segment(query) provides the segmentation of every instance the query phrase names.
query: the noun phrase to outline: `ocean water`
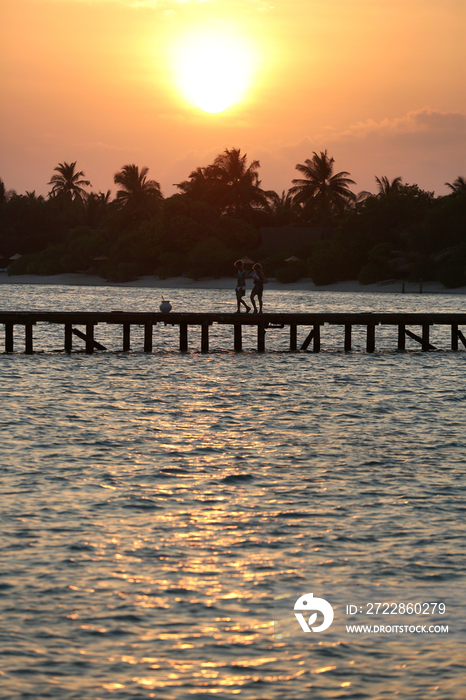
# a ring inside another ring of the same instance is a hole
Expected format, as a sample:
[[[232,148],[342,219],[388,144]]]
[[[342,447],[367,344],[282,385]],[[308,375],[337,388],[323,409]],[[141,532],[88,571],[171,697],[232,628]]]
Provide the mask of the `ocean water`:
[[[364,328],[354,334],[354,352],[344,354],[342,329],[323,328],[321,353],[287,353],[287,331],[268,331],[265,355],[255,353],[256,332],[244,330],[243,353],[232,353],[232,329],[212,327],[209,354],[201,354],[198,329],[190,329],[190,352],[179,354],[177,328],[155,327],[153,353],[143,353],[142,329],[132,329],[132,351],[121,352],[121,329],[98,325],[95,337],[109,349],[87,356],[77,338],[71,355],[63,354],[63,330],[44,324],[34,328],[35,355],[24,355],[22,330],[15,331],[15,353],[6,355],[0,328],[1,443],[0,616],[0,697],[13,700],[55,698],[70,700],[154,698],[243,698],[247,700],[330,698],[436,698],[452,700],[464,698],[465,671],[466,351],[449,352],[449,332],[434,328],[431,340],[439,349],[424,354],[412,340],[406,353],[396,353],[396,330],[377,329],[376,353],[366,354]],[[0,309],[157,311],[162,292],[152,289],[0,285]],[[465,311],[461,296],[276,292],[265,290],[265,311]],[[234,290],[176,290],[162,291],[178,311],[234,311]],[[335,619],[326,631],[304,633],[295,618],[294,601],[308,593],[331,604]],[[361,632],[347,631],[352,623],[367,626]]]

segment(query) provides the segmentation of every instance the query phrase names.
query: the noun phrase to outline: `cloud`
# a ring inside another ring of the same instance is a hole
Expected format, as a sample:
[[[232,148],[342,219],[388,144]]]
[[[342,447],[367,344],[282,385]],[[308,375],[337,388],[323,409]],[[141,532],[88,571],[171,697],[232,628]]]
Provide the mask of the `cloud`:
[[[443,183],[464,173],[466,158],[466,114],[458,112],[444,112],[425,107],[398,118],[358,122],[341,131],[328,127],[313,136],[306,136],[298,142],[275,150],[249,149],[251,157],[261,160],[261,171],[264,187],[280,190],[290,188],[292,179],[297,177],[296,164],[312,157],[312,153],[327,150],[329,155],[335,158],[335,171],[348,170],[357,184],[355,190],[374,189],[375,176],[386,175],[391,178],[401,176],[404,181],[438,193],[446,193]]]
[[[371,120],[356,123],[340,133],[330,132],[326,135],[332,140],[337,141],[360,139],[378,139],[405,142],[407,135],[410,139],[418,137],[425,140],[433,139],[431,141],[451,142],[464,141],[466,134],[466,114],[458,112],[443,112],[425,107],[416,111],[411,111],[401,118],[385,119],[378,122]]]

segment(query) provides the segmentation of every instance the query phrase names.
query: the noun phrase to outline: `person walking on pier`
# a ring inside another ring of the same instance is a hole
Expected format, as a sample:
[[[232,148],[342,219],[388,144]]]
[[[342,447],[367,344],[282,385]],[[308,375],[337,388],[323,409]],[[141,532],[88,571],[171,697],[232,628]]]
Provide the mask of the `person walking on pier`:
[[[262,301],[263,289],[265,278],[260,262],[253,265],[253,274],[252,274],[254,285],[253,289],[250,296],[250,299],[254,308],[254,313],[262,313]],[[255,299],[256,295],[259,303],[259,312],[256,306]]]
[[[247,314],[251,310],[242,297],[245,295],[246,289],[246,272],[244,268],[242,259],[235,262],[235,266],[237,269],[237,282],[236,287],[237,309],[237,313],[241,313],[241,303],[245,306]]]

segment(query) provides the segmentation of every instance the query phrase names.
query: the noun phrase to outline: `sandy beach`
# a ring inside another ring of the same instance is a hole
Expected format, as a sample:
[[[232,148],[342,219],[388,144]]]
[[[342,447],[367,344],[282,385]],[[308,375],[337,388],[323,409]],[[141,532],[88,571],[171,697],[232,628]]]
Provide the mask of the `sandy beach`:
[[[152,276],[141,277],[135,280],[122,283],[111,282],[100,277],[81,273],[69,273],[50,276],[29,275],[9,276],[5,273],[0,273],[0,284],[69,285],[79,286],[144,287],[159,289],[173,288],[190,289],[234,289],[235,283],[235,277],[209,278],[203,278],[199,280],[193,280],[186,277],[177,277],[162,279]],[[383,293],[403,293],[403,284],[400,280],[367,285],[361,285],[356,281],[346,281],[324,286],[316,286],[310,278],[303,278],[295,283],[285,284],[280,283],[271,277],[266,284],[265,290],[302,290],[320,292]],[[429,294],[466,294],[466,287],[447,289],[439,282],[423,282],[422,287],[422,293]],[[418,282],[404,282],[404,293],[419,294],[421,290]],[[247,287],[252,289],[252,280],[248,279]]]

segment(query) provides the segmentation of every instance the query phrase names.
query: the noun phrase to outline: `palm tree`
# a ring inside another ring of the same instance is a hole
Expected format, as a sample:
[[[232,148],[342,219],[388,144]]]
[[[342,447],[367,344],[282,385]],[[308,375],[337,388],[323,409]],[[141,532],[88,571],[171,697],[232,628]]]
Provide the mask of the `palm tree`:
[[[451,189],[454,194],[461,192],[466,191],[466,180],[463,176],[459,176],[452,184],[447,182],[444,184]]]
[[[271,225],[280,226],[288,225],[298,220],[301,211],[301,206],[295,203],[289,192],[282,191],[281,195],[274,191],[268,193],[268,208],[267,210],[273,224]]]
[[[293,186],[289,191],[295,203],[303,205],[304,209],[303,213],[308,219],[317,218],[321,226],[328,226],[333,218],[344,211],[350,203],[355,201],[356,195],[348,189],[350,184],[357,184],[348,177],[349,173],[345,171],[334,174],[334,158],[329,158],[326,150],[318,155],[314,151],[312,159],[306,159],[304,164],[297,164],[296,169],[304,175],[304,179],[292,179]]]
[[[375,179],[377,183],[378,187],[378,195],[387,195],[391,194],[398,193],[401,187],[402,183],[402,177],[400,176],[396,177],[390,182],[387,176],[383,176],[380,178],[376,176]]]
[[[267,207],[268,193],[261,189],[258,173],[260,165],[259,161],[252,161],[248,167],[246,154],[242,155],[240,149],[227,149],[216,157],[213,163],[205,167],[199,167],[190,174],[189,179],[176,185],[182,193],[194,199],[206,202],[219,210],[221,214],[225,214],[248,219],[252,218],[259,209]]]
[[[6,202],[13,197],[17,193],[13,190],[6,190],[5,184],[4,183],[2,179],[0,177],[0,203],[4,203]]]
[[[89,226],[92,230],[100,227],[104,221],[107,213],[110,200],[110,189],[106,193],[98,192],[100,193],[91,192],[86,198],[84,205],[83,219],[86,226]]]
[[[62,162],[54,169],[58,174],[52,176],[51,180],[48,184],[53,186],[49,196],[54,197],[54,196],[63,195],[70,197],[72,200],[83,201],[86,195],[83,186],[90,186],[90,182],[84,179],[85,175],[83,171],[75,172],[76,162],[70,163]]]
[[[206,199],[206,194],[209,188],[210,182],[208,174],[208,167],[198,167],[189,174],[189,179],[174,185],[180,190],[182,194],[186,195],[195,200],[201,201]]]
[[[247,167],[247,154],[241,155],[240,149],[227,149],[216,157],[212,165],[208,167],[207,174],[212,180],[212,185],[210,189],[210,196],[223,213],[235,216],[242,216],[255,207],[267,207],[267,193],[261,189],[258,173],[260,162],[255,160]]]
[[[140,221],[151,218],[157,210],[163,198],[159,183],[153,180],[147,178],[148,170],[147,166],[140,169],[134,164],[124,165],[120,172],[114,174],[114,182],[121,187],[117,192],[117,202],[133,222]]]

